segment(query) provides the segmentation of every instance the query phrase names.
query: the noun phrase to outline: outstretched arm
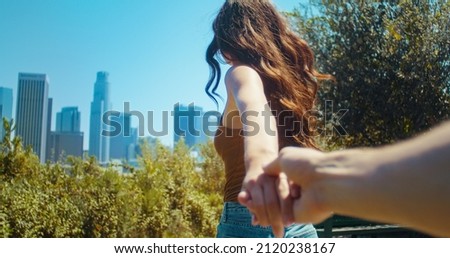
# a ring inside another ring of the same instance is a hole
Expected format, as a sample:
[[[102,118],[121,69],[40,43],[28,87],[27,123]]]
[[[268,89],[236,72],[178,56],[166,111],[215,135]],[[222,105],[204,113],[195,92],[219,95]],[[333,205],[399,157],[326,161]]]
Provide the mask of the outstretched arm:
[[[284,191],[279,191],[278,179],[263,174],[263,166],[278,156],[278,141],[275,118],[272,115],[269,119],[265,119],[262,114],[268,103],[264,90],[263,84],[258,73],[248,66],[235,66],[230,69],[225,78],[227,90],[232,93],[235,103],[239,111],[243,126],[244,138],[246,175],[243,184],[243,188],[238,198],[241,203],[247,206],[254,215],[253,223],[263,225],[271,225],[276,236],[280,237],[284,235],[284,226],[281,220],[281,214],[280,209],[284,207],[284,202],[289,194],[289,187],[285,179]],[[280,201],[279,195],[286,197]]]
[[[284,171],[290,179],[302,186],[302,197],[294,203],[295,220],[299,222],[320,222],[334,213],[390,223],[401,224],[433,235],[450,237],[450,123],[447,123],[423,135],[414,139],[390,146],[372,149],[357,149],[330,153],[326,154],[306,149],[286,148],[281,151],[279,157],[266,168],[266,172],[271,175],[277,175],[279,171]]]

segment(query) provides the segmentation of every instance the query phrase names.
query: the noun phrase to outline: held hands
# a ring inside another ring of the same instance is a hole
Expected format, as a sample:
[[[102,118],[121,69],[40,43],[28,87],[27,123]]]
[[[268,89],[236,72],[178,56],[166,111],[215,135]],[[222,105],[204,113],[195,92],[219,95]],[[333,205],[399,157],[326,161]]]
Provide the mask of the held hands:
[[[264,168],[265,174],[272,176],[278,176],[284,174],[296,185],[300,186],[300,197],[293,200],[293,203],[291,207],[295,223],[319,223],[326,219],[332,215],[331,209],[327,206],[324,194],[327,182],[326,177],[322,172],[322,165],[329,165],[325,161],[325,154],[315,150],[300,148],[289,147],[281,150],[278,158]]]
[[[275,237],[282,237],[284,234],[284,227],[294,222],[305,223],[319,223],[332,215],[331,210],[327,209],[321,194],[324,184],[322,175],[316,171],[320,160],[325,154],[314,150],[295,148],[285,148],[280,152],[278,157],[264,168],[264,173],[248,173],[244,180],[243,189],[238,197],[239,202],[250,210],[253,215],[252,223],[255,225],[268,226],[272,226]]]
[[[248,208],[252,213],[252,225],[271,226],[274,234],[277,237],[284,237],[284,226],[293,223],[294,219],[292,205],[293,207],[293,200],[299,196],[299,191],[297,187],[289,184],[286,176],[282,173],[277,176],[271,176],[263,173],[261,168],[261,172],[247,172],[247,175],[244,180],[242,190],[238,197],[239,202]]]

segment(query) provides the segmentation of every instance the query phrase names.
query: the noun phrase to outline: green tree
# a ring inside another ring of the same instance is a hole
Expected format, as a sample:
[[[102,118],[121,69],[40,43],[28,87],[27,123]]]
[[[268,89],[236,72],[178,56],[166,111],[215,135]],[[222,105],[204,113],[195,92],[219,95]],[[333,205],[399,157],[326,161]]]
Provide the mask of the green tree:
[[[288,15],[297,31],[311,46],[315,52],[319,70],[332,74],[336,79],[336,83],[325,83],[319,93],[320,104],[332,99],[335,105],[334,109],[350,109],[340,122],[349,135],[347,137],[333,136],[329,142],[347,146],[370,146],[383,144],[410,137],[448,118],[450,114],[450,2],[438,0],[430,1],[352,1],[325,0],[310,2],[315,7],[309,10],[301,7]]]

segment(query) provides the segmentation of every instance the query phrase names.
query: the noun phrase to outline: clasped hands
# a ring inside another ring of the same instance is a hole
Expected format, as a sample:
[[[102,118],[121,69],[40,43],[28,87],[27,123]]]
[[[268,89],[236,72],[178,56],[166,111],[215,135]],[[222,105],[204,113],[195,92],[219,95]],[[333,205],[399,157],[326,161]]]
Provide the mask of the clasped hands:
[[[322,221],[332,215],[331,211],[326,207],[320,199],[320,184],[321,178],[320,174],[316,172],[314,163],[324,154],[318,151],[296,148],[285,148],[280,152],[278,157],[259,171],[251,172],[247,171],[242,190],[238,196],[238,201],[243,205],[247,207],[252,214],[252,225],[271,226],[275,237],[284,237],[284,226],[288,226],[295,222],[302,223],[317,223]]]
[[[247,207],[252,214],[252,225],[268,226],[272,226],[273,233],[277,237],[284,237],[284,226],[293,223],[293,203],[295,199],[299,197],[299,192],[298,187],[294,185],[290,185],[286,176],[283,172],[278,176],[273,176],[263,173],[252,176],[247,176],[244,181],[243,188],[238,197],[238,201],[243,205]]]

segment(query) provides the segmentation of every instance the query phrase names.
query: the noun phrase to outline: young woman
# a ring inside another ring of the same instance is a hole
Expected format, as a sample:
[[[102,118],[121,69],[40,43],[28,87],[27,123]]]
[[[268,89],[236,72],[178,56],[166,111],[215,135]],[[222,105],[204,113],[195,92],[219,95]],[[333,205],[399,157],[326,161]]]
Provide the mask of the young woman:
[[[228,96],[225,109],[215,139],[215,146],[225,165],[226,180],[224,200],[225,204],[218,230],[217,237],[318,237],[312,225],[292,225],[284,229],[283,223],[293,222],[292,203],[298,194],[283,175],[277,178],[266,176],[263,172],[264,165],[277,157],[279,149],[288,146],[296,146],[316,148],[312,136],[314,119],[309,113],[313,108],[319,81],[329,77],[315,71],[313,53],[306,43],[291,31],[287,23],[269,0],[226,0],[213,23],[214,38],[206,51],[206,59],[211,69],[210,78],[206,87],[207,94],[217,103],[216,97],[220,97],[216,92],[221,76],[221,71],[217,56],[221,56],[231,67],[224,78]],[[246,207],[250,207],[251,212]]]

